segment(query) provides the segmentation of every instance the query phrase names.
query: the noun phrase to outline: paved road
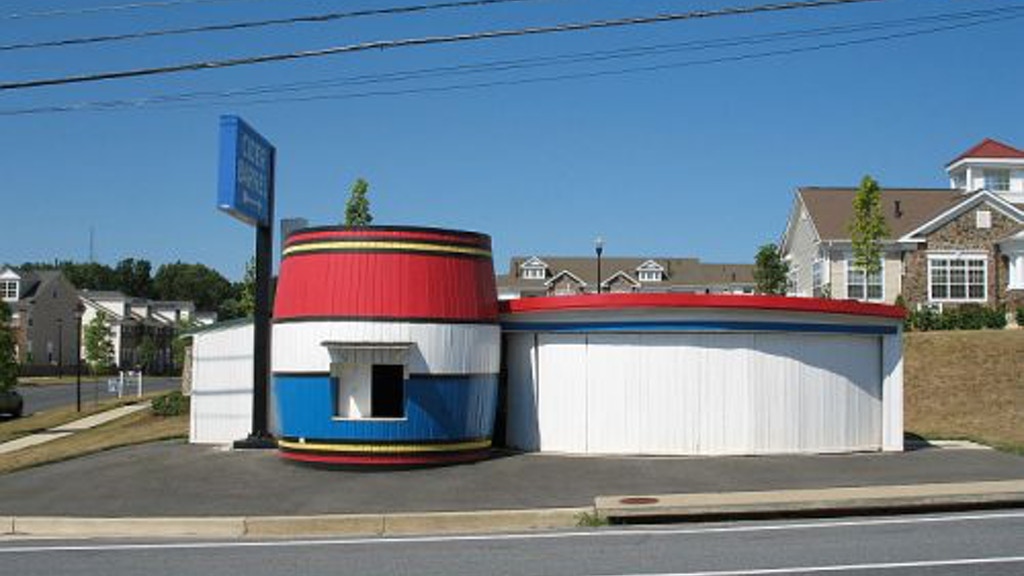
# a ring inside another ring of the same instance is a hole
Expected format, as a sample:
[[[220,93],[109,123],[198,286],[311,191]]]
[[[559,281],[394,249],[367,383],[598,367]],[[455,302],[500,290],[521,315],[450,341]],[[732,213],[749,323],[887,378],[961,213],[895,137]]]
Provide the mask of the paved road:
[[[726,576],[784,574],[880,574],[901,576],[946,575],[1018,575],[1024,572],[1024,510],[967,514],[804,521],[680,525],[671,527],[615,529],[611,528],[512,535],[451,536],[396,538],[203,542],[193,541],[49,541],[15,540],[0,541],[0,565],[6,574],[59,576],[65,574],[112,576],[143,573],[152,576],[187,574],[220,575],[424,574],[473,575],[491,574],[512,576],[550,574],[565,576],[628,575]]]
[[[74,405],[76,401],[76,384],[66,384],[39,386],[23,386],[18,388],[25,400],[25,415],[62,406]],[[106,379],[100,382],[87,380],[82,382],[82,397],[83,405],[89,405],[95,402],[97,398],[101,400],[112,398],[117,395],[107,391]],[[180,387],[180,378],[174,378],[153,377],[143,379],[143,392],[172,390]],[[129,390],[134,393],[134,386]]]

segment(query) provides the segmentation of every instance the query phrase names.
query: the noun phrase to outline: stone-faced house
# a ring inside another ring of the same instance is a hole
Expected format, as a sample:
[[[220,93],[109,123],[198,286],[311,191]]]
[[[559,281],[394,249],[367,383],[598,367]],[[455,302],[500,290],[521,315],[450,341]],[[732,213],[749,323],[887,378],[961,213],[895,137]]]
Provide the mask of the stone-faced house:
[[[25,374],[55,371],[75,366],[77,361],[77,320],[75,314],[78,301],[76,288],[59,271],[23,271],[8,267],[0,267],[0,298],[11,308],[16,344],[16,358]]]
[[[911,308],[926,305],[938,307],[968,303],[990,305],[1024,306],[1024,151],[987,138],[946,165],[950,180],[950,189],[882,188],[882,207],[890,233],[884,240],[881,272],[868,275],[854,265],[849,231],[856,188],[798,188],[781,243],[781,253],[790,266],[790,294],[801,296],[826,296],[893,303],[900,294]]]
[[[695,258],[602,258],[600,270],[600,293],[646,292],[715,293],[753,293],[755,285],[753,278],[753,264],[720,264],[704,263]],[[598,265],[595,257],[576,257],[516,256],[511,259],[508,274],[496,277],[500,299],[535,296],[570,295],[598,292]]]

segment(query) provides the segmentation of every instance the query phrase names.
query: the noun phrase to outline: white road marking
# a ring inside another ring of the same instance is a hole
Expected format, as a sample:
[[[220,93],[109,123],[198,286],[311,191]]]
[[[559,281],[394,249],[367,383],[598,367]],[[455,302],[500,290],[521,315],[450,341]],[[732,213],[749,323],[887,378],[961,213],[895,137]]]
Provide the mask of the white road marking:
[[[899,525],[930,524],[1015,520],[1024,518],[1024,511],[1000,513],[914,517],[903,517],[761,525],[755,524],[689,528],[642,529],[600,529],[585,531],[425,536],[389,537],[368,537],[329,539],[303,539],[252,541],[243,540],[105,544],[3,546],[0,541],[0,554],[19,554],[61,552],[93,552],[159,550],[190,550],[248,548],[270,548],[443,543],[527,540],[594,539],[643,536],[666,536],[741,533],[776,532]]]
[[[957,566],[966,566],[990,564],[1001,564],[1024,563],[1024,555],[1015,557],[969,558],[960,559],[864,564],[817,566],[804,566],[776,568],[729,570],[674,573],[617,575],[621,576],[761,576],[777,574],[804,574],[838,572],[891,570],[907,568],[923,568]]]

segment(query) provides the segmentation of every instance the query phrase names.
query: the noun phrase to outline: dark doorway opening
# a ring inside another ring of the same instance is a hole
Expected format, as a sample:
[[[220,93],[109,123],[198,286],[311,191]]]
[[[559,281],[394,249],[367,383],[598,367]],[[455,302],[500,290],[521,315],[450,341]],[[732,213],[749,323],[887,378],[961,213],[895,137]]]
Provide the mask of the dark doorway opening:
[[[404,418],[404,365],[373,365],[372,370],[371,415],[375,418]]]

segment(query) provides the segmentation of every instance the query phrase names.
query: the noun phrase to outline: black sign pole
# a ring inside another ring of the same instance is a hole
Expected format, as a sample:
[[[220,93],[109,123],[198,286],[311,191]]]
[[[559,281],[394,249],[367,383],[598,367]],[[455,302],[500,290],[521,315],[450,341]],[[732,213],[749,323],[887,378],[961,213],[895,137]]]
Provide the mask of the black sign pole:
[[[271,149],[268,190],[266,222],[258,222],[256,226],[256,252],[253,369],[253,404],[250,436],[246,439],[235,443],[235,448],[276,448],[276,443],[268,429],[268,395],[270,370],[271,300],[272,261],[276,159],[276,150]]]

